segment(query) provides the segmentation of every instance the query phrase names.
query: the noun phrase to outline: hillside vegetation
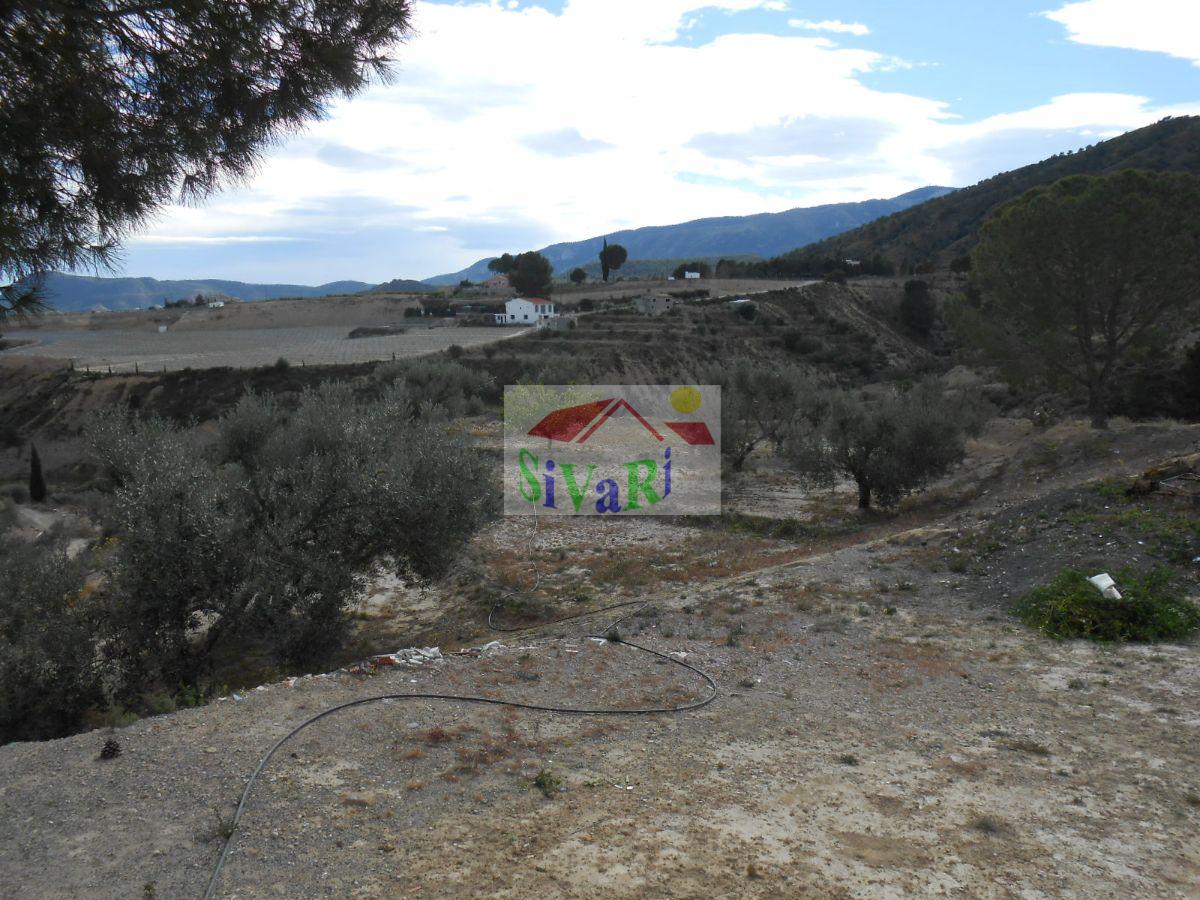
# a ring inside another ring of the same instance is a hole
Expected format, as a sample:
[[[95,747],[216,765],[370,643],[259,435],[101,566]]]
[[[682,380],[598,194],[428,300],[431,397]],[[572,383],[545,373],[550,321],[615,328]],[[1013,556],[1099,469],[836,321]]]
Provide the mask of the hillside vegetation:
[[[975,185],[928,201],[847,232],[784,254],[779,262],[798,264],[810,259],[867,259],[880,254],[902,269],[926,263],[944,266],[970,253],[976,243],[980,226],[992,211],[1037,186],[1047,185],[1073,174],[1102,175],[1126,169],[1187,172],[1200,175],[1200,117],[1171,118],[1092,146],[991,177]]]

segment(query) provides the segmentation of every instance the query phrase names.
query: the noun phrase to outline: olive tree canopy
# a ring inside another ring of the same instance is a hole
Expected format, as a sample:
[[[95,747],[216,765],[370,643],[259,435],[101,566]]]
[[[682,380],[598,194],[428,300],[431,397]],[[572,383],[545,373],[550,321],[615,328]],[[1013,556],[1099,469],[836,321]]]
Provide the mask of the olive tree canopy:
[[[323,113],[330,98],[355,94],[373,78],[388,78],[388,49],[409,34],[412,0],[11,0],[0,7],[0,279],[16,282],[52,269],[109,266],[122,238],[164,203],[201,199],[225,180],[250,174],[264,147]],[[7,291],[0,298],[0,317],[29,308],[30,291]]]

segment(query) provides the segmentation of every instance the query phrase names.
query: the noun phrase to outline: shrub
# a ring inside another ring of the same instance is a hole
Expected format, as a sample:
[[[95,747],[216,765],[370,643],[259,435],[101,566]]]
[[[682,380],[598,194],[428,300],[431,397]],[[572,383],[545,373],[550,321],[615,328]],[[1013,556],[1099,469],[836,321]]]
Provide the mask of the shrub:
[[[821,341],[817,338],[806,334],[798,329],[790,329],[783,334],[783,347],[790,352],[805,355],[815,352],[823,347]]]
[[[460,358],[464,355],[464,349],[461,345],[453,344],[447,348],[447,353],[451,359],[456,360]]]
[[[406,387],[410,396],[420,404],[439,407],[450,417],[462,415],[473,398],[480,400],[491,399],[496,396],[494,380],[488,374],[471,369],[454,360],[436,356],[428,356],[379,366],[375,372],[375,379],[385,385],[399,384]]]
[[[452,435],[437,406],[417,402],[405,385],[391,387],[378,402],[360,403],[343,384],[304,393],[297,410],[287,415],[270,399],[248,394],[218,425],[215,445],[201,452],[189,446],[189,434],[160,422],[101,417],[92,427],[94,449],[118,475],[112,513],[119,543],[105,612],[112,635],[105,649],[136,683],[156,678],[169,690],[199,682],[217,651],[238,640],[263,641],[278,660],[306,663],[321,660],[338,647],[347,626],[345,610],[371,566],[384,557],[423,576],[442,573],[490,507],[490,484],[478,454],[461,438]]]
[[[1163,569],[1140,572],[1130,567],[1114,571],[1113,576],[1122,595],[1122,600],[1108,600],[1078,571],[1065,569],[1049,584],[1034,588],[1017,602],[1014,611],[1024,623],[1055,639],[1083,638],[1103,642],[1129,641],[1146,642],[1186,638],[1200,629],[1200,607],[1184,597],[1173,572]]]
[[[929,289],[928,283],[923,280],[914,279],[906,282],[904,286],[904,295],[900,305],[900,317],[904,325],[918,335],[927,336],[931,331],[936,321],[937,311],[936,303]]]
[[[97,609],[94,599],[85,588],[83,566],[68,559],[62,545],[42,546],[0,541],[0,743],[14,740],[55,738],[71,732],[87,709],[103,702],[102,669],[94,651]]]

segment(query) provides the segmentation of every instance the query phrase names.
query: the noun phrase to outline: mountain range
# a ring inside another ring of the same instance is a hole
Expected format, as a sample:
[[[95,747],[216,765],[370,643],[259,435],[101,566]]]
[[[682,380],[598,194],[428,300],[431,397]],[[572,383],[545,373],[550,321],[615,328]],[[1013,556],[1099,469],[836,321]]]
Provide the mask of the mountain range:
[[[902,269],[924,261],[942,266],[971,251],[983,222],[996,208],[1032,189],[1075,174],[1102,175],[1129,168],[1200,173],[1200,116],[1170,118],[1074,152],[1065,153],[990,178],[968,188],[925,187],[890,199],[828,205],[746,216],[707,218],[673,225],[638,228],[603,236],[626,247],[630,258],[621,274],[668,271],[679,261],[694,259],[777,257],[787,260],[888,257]],[[44,279],[48,300],[60,311],[78,311],[100,306],[114,310],[143,307],[202,294],[257,300],[285,297],[312,297],[368,291],[408,292],[488,278],[487,258],[461,271],[418,281],[399,279],[378,286],[356,281],[340,281],[322,285],[258,284],[216,279],[160,280],[149,278],[109,278],[51,273]],[[561,277],[578,265],[593,273],[602,236],[586,240],[555,244],[542,249]]]
[[[285,284],[257,284],[218,279],[162,280],[146,277],[93,277],[51,272],[44,277],[43,285],[47,300],[56,309],[66,312],[87,310],[99,305],[113,311],[152,306],[201,294],[205,296],[219,295],[244,300],[261,300],[285,297],[314,297],[336,294],[356,293],[371,288],[372,284],[355,281],[339,281],[317,286]]]
[[[927,262],[942,266],[969,253],[976,243],[981,225],[993,210],[1039,185],[1047,185],[1071,175],[1103,175],[1130,168],[1155,171],[1178,171],[1200,174],[1200,116],[1169,118],[1082,149],[1060,154],[1042,161],[988,178],[984,181],[785,254],[784,258],[844,258],[867,259],[880,254],[904,269],[913,264]]]
[[[557,275],[564,276],[575,266],[585,267],[596,261],[604,239],[625,246],[630,260],[680,260],[726,256],[774,256],[952,192],[953,188],[928,186],[891,198],[799,208],[777,213],[705,218],[672,225],[652,226],[620,231],[579,241],[554,244],[539,250],[551,262]],[[493,257],[487,257],[462,270],[425,279],[428,285],[454,285],[463,280],[482,281],[491,275],[486,266]]]

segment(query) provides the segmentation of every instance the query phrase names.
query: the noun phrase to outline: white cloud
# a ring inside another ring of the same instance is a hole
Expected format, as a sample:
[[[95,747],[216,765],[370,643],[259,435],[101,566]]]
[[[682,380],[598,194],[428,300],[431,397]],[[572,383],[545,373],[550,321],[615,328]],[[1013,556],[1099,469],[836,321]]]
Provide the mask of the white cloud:
[[[1065,26],[1072,41],[1083,44],[1162,53],[1189,60],[1200,67],[1200,4],[1195,0],[1084,0],[1068,4],[1056,10],[1044,13],[1046,17]]]
[[[203,245],[245,244],[262,243],[291,243],[302,239],[293,236],[275,235],[205,235],[183,234],[145,234],[132,237],[130,243],[155,244]]]
[[[857,36],[864,36],[870,33],[869,27],[864,24],[856,22],[849,23],[838,20],[827,20],[817,21],[802,19],[789,19],[788,24],[793,27],[816,31],[823,31],[849,34]]]
[[[1117,94],[1063,96],[1039,107],[962,125],[939,100],[866,87],[862,76],[895,67],[893,56],[837,45],[816,34],[726,34],[701,45],[674,43],[689,18],[705,8],[733,11],[768,8],[772,0],[570,0],[560,15],[532,4],[510,9],[498,3],[417,3],[414,40],[398,48],[396,80],[332,107],[330,115],[273,153],[246,187],[215,196],[204,208],[174,207],[149,230],[147,239],[181,244],[198,237],[231,243],[265,235],[305,240],[303,254],[265,242],[236,260],[240,277],[278,281],[423,277],[460,268],[487,254],[527,249],[629,227],[895,195],[928,184],[961,185],[978,179],[991,158],[1014,159],[1020,148],[1003,135],[1039,134],[1033,153],[1078,141],[1077,146],[1187,109],[1155,110],[1143,98]],[[145,258],[132,246],[130,271]]]

